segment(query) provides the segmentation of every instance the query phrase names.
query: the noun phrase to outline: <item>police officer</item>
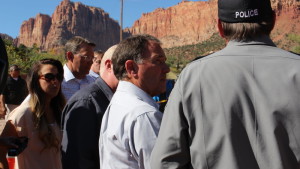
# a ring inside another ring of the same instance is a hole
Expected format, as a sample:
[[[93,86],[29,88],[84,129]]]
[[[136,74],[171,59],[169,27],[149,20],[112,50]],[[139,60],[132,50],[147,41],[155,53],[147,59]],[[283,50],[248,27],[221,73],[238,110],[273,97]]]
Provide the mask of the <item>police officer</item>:
[[[220,34],[228,42],[226,47],[222,50],[201,59],[195,61],[188,65],[182,72],[174,87],[165,110],[158,138],[151,156],[151,167],[156,169],[167,168],[228,169],[257,169],[261,168],[296,169],[300,168],[300,103],[300,57],[287,51],[277,48],[269,36],[275,24],[275,14],[272,9],[269,0],[218,0],[218,26]]]

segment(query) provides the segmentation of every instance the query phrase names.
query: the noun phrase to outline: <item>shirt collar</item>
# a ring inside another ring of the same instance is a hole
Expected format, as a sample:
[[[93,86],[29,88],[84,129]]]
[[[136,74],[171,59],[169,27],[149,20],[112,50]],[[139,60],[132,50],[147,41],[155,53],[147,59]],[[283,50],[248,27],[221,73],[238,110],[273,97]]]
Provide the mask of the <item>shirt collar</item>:
[[[151,96],[141,89],[132,83],[131,82],[123,81],[119,81],[118,88],[117,86],[117,91],[122,91],[128,93],[130,93],[136,96],[141,100],[146,102],[152,106],[158,109],[159,109],[159,106]]]
[[[90,70],[89,73],[90,76],[97,78],[99,77],[99,74],[95,73],[94,71]]]
[[[227,46],[235,46],[252,45],[263,45],[272,46],[276,47],[276,46],[273,42],[268,36],[264,35],[259,37],[258,37],[251,39],[250,39],[246,41],[234,41],[236,40],[229,41]]]
[[[64,70],[64,78],[66,82],[72,80],[73,79],[77,79],[75,77],[67,66],[66,63],[63,68]]]

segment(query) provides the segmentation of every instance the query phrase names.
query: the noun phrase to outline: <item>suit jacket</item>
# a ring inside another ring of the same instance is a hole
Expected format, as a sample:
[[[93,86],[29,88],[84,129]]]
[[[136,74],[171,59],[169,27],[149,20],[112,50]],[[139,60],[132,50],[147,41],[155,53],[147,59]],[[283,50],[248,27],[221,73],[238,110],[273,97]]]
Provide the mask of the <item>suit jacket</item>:
[[[105,83],[100,76],[96,81],[85,88],[78,91],[71,97],[63,111],[62,116],[62,121],[61,125],[63,130],[62,149],[62,163],[64,169],[99,169],[100,164],[99,161],[99,154],[98,143],[100,131],[102,117],[112,97],[113,93],[106,83]]]
[[[27,85],[25,80],[21,78],[21,76],[18,77],[18,80],[14,80],[11,76],[8,76],[5,88],[3,92],[3,94],[5,98],[5,103],[8,104],[20,105],[24,100],[28,94],[28,92]]]

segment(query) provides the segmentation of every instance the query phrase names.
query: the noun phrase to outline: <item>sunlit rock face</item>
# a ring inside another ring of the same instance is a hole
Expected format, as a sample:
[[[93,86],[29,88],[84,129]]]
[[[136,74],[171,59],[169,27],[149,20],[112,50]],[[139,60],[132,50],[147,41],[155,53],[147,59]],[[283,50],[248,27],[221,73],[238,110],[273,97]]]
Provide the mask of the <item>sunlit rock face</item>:
[[[105,50],[109,47],[119,42],[120,30],[119,23],[108,16],[110,15],[99,8],[87,6],[79,2],[74,3],[68,0],[63,0],[60,4],[56,9],[51,17],[47,15],[42,14],[38,14],[35,18],[31,18],[23,23],[20,29],[20,32],[18,40],[18,44],[23,44],[26,46],[30,47],[35,44],[41,47],[42,50],[47,50],[55,48],[61,48],[65,43],[69,39],[74,36],[78,35],[83,37],[93,42],[97,45],[97,49]]]
[[[137,20],[129,30],[130,33],[135,34],[145,33],[153,35],[161,39],[163,42],[164,47],[169,47],[180,46],[199,43],[210,38],[212,34],[217,33],[217,0],[205,1],[207,2],[199,1],[194,2],[192,1],[184,1],[174,6],[164,9],[160,8],[150,13],[146,13],[141,16],[139,20]],[[299,17],[300,1],[294,0],[271,0],[272,7],[276,12],[277,18],[276,25],[272,33],[272,38],[276,41],[283,41],[286,33],[292,33],[299,34],[300,32]]]

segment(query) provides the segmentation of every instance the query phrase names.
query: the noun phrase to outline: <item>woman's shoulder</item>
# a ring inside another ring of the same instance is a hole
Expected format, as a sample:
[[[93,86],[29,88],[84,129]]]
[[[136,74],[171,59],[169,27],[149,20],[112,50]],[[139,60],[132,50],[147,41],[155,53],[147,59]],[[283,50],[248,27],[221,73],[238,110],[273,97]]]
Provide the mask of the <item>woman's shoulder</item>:
[[[30,107],[28,102],[23,102],[23,103],[11,112],[8,116],[8,120],[10,120],[14,122],[12,123],[17,123],[23,120],[29,119],[28,118],[30,115],[31,117],[31,112]]]

